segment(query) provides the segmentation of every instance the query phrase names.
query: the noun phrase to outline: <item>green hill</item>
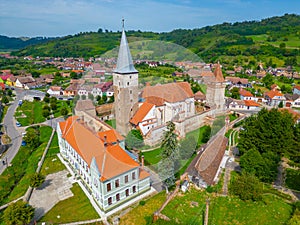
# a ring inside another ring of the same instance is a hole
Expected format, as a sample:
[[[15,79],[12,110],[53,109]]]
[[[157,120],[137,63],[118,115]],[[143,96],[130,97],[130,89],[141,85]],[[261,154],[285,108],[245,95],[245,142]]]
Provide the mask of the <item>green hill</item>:
[[[269,65],[283,66],[285,64],[295,66],[300,63],[300,56],[299,52],[300,46],[300,16],[293,14],[285,14],[284,16],[268,18],[260,21],[250,21],[231,23],[226,23],[195,29],[178,29],[170,32],[160,33],[133,31],[127,31],[127,35],[129,43],[145,40],[151,40],[169,42],[177,44],[190,50],[206,62],[221,60],[223,63],[255,66],[260,61],[264,62]],[[12,54],[20,56],[28,55],[37,56],[88,57],[99,56],[108,51],[113,49],[119,45],[120,37],[120,32],[85,32],[53,40],[46,43],[27,47]],[[153,55],[153,51],[149,50],[149,44],[146,50],[143,44],[139,44],[136,51],[149,53],[143,56],[150,59]],[[175,53],[172,58],[177,58]],[[160,49],[156,47],[156,50]]]

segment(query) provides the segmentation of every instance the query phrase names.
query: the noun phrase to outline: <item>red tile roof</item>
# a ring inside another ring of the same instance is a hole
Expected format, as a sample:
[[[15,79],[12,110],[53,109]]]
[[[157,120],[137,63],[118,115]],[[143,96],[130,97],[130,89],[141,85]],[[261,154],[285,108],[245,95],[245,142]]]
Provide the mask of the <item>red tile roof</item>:
[[[300,85],[296,85],[295,87],[294,85],[294,89],[296,89],[300,91]]]
[[[253,97],[252,93],[246,90],[241,88],[239,91],[239,94],[246,97]]]
[[[280,92],[276,90],[272,90],[267,92],[266,91],[265,96],[271,97],[270,98],[272,99],[276,96],[282,96],[284,95]]]
[[[142,122],[145,117],[154,106],[155,108],[155,105],[147,102],[144,102],[132,118],[131,117],[130,123],[135,124],[133,125],[138,125],[138,123]]]
[[[101,174],[100,180],[104,181],[104,180],[112,178],[118,175],[128,171],[139,166],[139,164],[132,159],[118,144],[113,145],[109,145],[109,144],[105,147],[104,143],[99,136],[88,129],[81,123],[77,116],[71,116],[66,121],[58,123],[62,132],[62,136],[74,149],[88,164],[90,166],[93,158],[95,158],[99,171]],[[116,130],[112,132],[106,132],[107,140],[114,140],[120,136],[116,134]]]
[[[261,105],[256,102],[252,100],[244,100],[245,104],[245,106],[255,106],[259,107]]]
[[[177,83],[170,83],[162,85],[150,86],[146,86],[143,91],[142,96],[142,97],[146,99],[146,101],[150,103],[155,104],[155,103],[148,100],[150,98],[152,98],[152,100],[154,96],[156,100],[160,99],[160,103],[162,103],[161,100],[162,99],[167,102],[173,102],[171,103],[183,101],[188,98],[192,98],[193,97],[193,93],[191,89],[190,84],[187,82],[179,82]]]

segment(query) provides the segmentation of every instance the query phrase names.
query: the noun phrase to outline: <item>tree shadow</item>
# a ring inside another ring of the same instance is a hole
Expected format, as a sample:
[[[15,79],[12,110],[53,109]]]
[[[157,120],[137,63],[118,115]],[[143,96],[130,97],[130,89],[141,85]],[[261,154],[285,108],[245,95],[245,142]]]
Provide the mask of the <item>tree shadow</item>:
[[[44,181],[42,185],[35,189],[40,190],[41,190],[45,188],[51,184],[52,180],[53,179],[48,179]]]

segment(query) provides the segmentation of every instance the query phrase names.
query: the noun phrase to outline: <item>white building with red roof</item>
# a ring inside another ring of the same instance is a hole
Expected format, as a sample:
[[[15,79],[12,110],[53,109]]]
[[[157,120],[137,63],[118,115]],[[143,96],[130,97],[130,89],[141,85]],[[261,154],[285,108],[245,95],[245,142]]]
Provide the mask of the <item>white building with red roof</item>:
[[[150,190],[150,176],[137,161],[136,162],[124,148],[124,138],[115,130],[104,124],[98,132],[88,127],[82,117],[72,116],[65,121],[58,123],[57,130],[58,139],[60,150],[60,154],[67,163],[76,177],[80,178],[81,187],[86,189],[85,193],[89,193],[89,197],[93,199],[98,206],[103,212],[107,212],[119,205],[121,205]],[[101,123],[99,120],[97,123]]]

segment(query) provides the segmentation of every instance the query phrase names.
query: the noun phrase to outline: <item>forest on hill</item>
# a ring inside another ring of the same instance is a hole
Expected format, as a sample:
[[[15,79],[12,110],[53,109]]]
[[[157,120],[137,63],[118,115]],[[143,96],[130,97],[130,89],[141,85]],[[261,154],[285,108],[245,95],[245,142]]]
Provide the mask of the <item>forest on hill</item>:
[[[137,41],[150,40],[169,42],[177,44],[190,50],[201,58],[204,62],[214,62],[219,60],[224,63],[245,65],[257,65],[257,62],[261,61],[271,66],[279,66],[288,65],[297,66],[300,62],[300,15],[290,14],[268,18],[260,21],[250,21],[231,23],[226,23],[195,29],[177,29],[170,32],[159,33],[136,31],[127,31],[126,33],[130,44]],[[33,56],[50,56],[73,57],[91,57],[100,56],[104,53],[118,46],[119,44],[121,32],[104,31],[100,28],[97,32],[84,32],[55,39],[45,43],[27,46],[23,49],[11,53],[18,56],[32,55]]]

